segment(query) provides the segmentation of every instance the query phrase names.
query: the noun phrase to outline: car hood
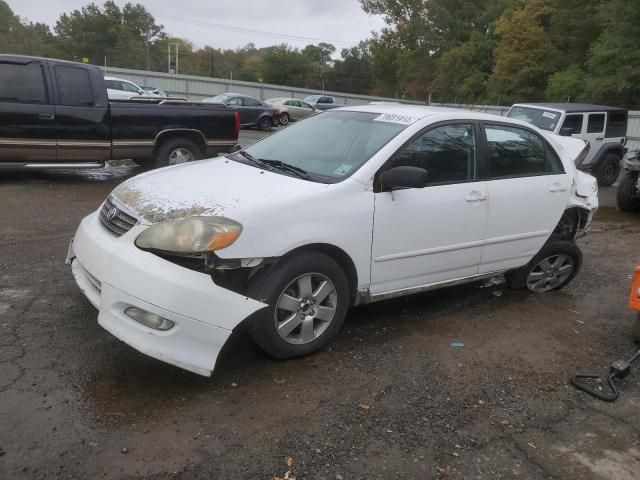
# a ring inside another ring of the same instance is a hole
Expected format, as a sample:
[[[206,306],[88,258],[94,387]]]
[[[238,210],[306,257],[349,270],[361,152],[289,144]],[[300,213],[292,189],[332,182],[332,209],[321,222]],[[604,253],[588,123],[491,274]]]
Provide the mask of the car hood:
[[[138,217],[142,223],[149,224],[197,215],[223,216],[240,221],[249,213],[254,215],[259,214],[260,210],[273,211],[278,208],[285,208],[300,198],[328,187],[327,185],[272,172],[234,161],[225,157],[220,157],[206,160],[159,169],[136,176],[117,187],[112,193],[112,199]]]

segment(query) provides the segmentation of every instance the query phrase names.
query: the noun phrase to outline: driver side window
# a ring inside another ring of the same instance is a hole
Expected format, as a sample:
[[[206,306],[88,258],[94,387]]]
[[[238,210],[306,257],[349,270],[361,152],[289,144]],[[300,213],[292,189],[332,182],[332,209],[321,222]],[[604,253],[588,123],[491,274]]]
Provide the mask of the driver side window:
[[[391,168],[401,166],[413,166],[427,170],[430,185],[464,182],[475,179],[476,165],[476,140],[474,124],[454,124],[433,128],[424,133],[400,152],[393,161]]]

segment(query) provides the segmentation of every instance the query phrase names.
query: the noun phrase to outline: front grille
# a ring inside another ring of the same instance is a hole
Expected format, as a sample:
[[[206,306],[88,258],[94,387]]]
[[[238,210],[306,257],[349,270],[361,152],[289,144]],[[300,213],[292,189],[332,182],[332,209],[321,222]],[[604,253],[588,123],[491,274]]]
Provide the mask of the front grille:
[[[126,212],[109,197],[104,203],[99,215],[100,222],[102,226],[115,236],[119,237],[129,231],[132,227],[138,223],[138,219]]]

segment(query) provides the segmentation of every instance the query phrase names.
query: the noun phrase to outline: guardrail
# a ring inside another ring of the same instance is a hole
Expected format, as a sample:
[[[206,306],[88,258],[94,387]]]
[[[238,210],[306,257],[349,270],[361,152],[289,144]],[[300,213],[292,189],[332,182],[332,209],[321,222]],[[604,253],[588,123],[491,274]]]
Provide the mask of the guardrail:
[[[166,73],[108,67],[103,69],[106,74],[120,77],[141,85],[151,85],[173,95],[198,100],[228,92],[240,93],[264,99],[278,97],[289,97],[302,99],[308,95],[323,94],[333,96],[339,105],[360,105],[375,101],[399,102],[404,104],[427,105],[427,100],[423,102],[398,98],[371,96],[284,86],[277,85],[198,76],[170,74]],[[626,146],[630,149],[640,149],[640,111],[630,111],[627,133],[628,142]],[[453,108],[460,108],[504,116],[510,107],[504,106],[456,104],[442,103],[431,103],[431,105]]]

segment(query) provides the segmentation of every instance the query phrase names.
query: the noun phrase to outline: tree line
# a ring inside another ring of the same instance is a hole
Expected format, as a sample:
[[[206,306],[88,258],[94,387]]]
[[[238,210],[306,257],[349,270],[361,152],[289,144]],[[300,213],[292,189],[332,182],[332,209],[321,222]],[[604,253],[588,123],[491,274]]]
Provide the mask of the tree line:
[[[82,61],[86,59],[95,64],[166,72],[175,65],[168,65],[168,44],[179,43],[179,73],[286,85],[438,102],[508,104],[518,101],[582,101],[635,108],[640,107],[640,0],[360,0],[364,12],[383,15],[387,26],[352,48],[341,49],[338,57],[334,44],[326,43],[310,44],[303,48],[294,48],[284,43],[260,49],[251,43],[238,49],[196,48],[186,39],[169,35],[142,5],[129,3],[121,8],[111,0],[100,6],[93,3],[60,16],[53,29],[44,24],[30,22],[15,15],[4,0],[0,0],[0,43],[3,53],[17,53]]]

